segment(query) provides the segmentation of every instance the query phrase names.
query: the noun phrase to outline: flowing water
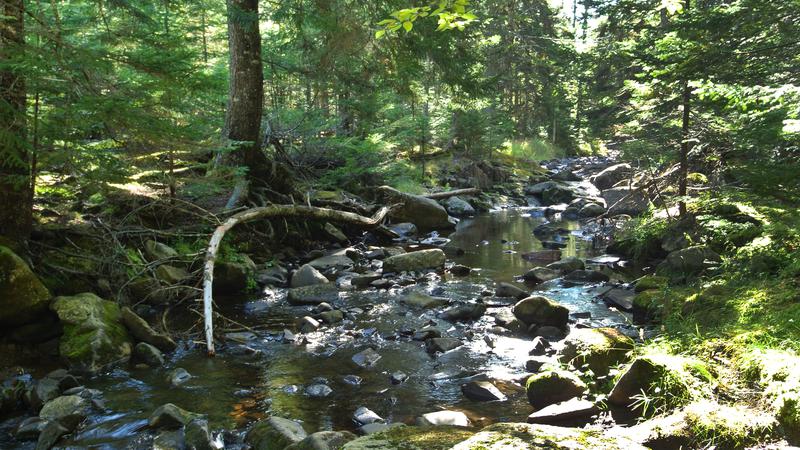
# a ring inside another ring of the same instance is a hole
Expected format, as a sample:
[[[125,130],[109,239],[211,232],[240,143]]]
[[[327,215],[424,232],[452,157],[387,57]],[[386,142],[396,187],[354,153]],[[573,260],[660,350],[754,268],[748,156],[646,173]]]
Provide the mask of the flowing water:
[[[428,283],[390,291],[351,291],[342,293],[336,306],[347,311],[349,318],[343,324],[306,335],[307,342],[300,344],[283,341],[283,328],[292,328],[293,320],[307,314],[310,308],[286,306],[283,291],[267,291],[259,298],[224,301],[220,306],[225,315],[247,325],[260,327],[257,334],[246,332],[232,334],[215,359],[205,357],[200,346],[189,343],[172,355],[165,369],[119,369],[87,381],[86,386],[103,391],[106,412],[92,416],[79,432],[60,445],[64,448],[138,448],[153,438],[144,432],[147,416],[160,405],[169,402],[208,416],[212,430],[228,430],[220,437],[231,443],[240,442],[241,432],[251,422],[272,414],[302,421],[308,432],[327,429],[355,429],[351,414],[361,405],[371,409],[390,422],[411,422],[421,414],[446,408],[464,411],[478,425],[501,421],[523,421],[532,410],[518,381],[523,376],[531,339],[498,334],[491,349],[484,338],[494,325],[494,316],[513,302],[485,296],[489,312],[476,322],[453,324],[436,318],[437,311],[416,311],[398,302],[398,296],[414,288],[457,302],[474,301],[500,281],[510,282],[536,264],[522,259],[523,254],[544,249],[532,229],[547,221],[540,207],[504,209],[461,221],[446,247],[448,260],[477,269],[465,278],[449,277]],[[632,333],[627,317],[596,300],[593,286],[565,287],[554,281],[538,287],[542,294],[559,301],[575,313],[584,313],[576,320],[587,326],[615,326]],[[436,357],[428,354],[423,344],[408,337],[412,331],[432,323],[445,335],[461,339],[466,345]],[[561,237],[562,256],[594,257],[602,253],[593,248],[591,234],[574,221],[556,224],[571,231]],[[471,379],[491,379],[508,397],[508,401],[483,403],[467,400],[460,391],[461,384]],[[9,433],[22,417],[0,424],[0,448],[33,448],[34,444],[14,442]],[[383,357],[372,368],[359,368],[350,357],[371,346]],[[170,387],[166,374],[175,367],[185,368],[194,378],[179,387]],[[326,398],[312,398],[304,393],[306,386],[324,381],[333,391]],[[389,375],[400,371],[408,375],[407,381],[394,386]]]

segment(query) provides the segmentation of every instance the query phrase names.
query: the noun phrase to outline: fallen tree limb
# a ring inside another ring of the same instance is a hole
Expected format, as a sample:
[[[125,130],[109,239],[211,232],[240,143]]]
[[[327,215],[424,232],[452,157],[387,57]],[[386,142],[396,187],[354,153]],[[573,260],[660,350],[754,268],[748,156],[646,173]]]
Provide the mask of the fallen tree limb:
[[[462,195],[466,196],[480,194],[481,190],[477,188],[464,188],[466,189],[461,189],[443,192],[434,193],[425,195],[423,196],[431,199],[438,200],[452,197]]]
[[[236,225],[260,219],[280,218],[298,218],[329,221],[368,228],[378,227],[392,208],[388,207],[381,207],[371,218],[352,213],[317,207],[294,205],[271,205],[273,206],[262,207],[245,210],[230,217],[217,227],[209,242],[205,258],[203,285],[203,310],[205,321],[205,332],[208,354],[212,357],[215,353],[213,338],[213,297],[212,293],[214,266],[221,242],[226,233]]]

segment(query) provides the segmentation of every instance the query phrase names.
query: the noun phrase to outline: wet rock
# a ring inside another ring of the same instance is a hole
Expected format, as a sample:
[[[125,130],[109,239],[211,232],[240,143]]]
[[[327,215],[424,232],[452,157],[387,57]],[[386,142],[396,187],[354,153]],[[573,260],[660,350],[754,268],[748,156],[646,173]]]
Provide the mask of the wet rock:
[[[457,217],[474,216],[476,212],[475,208],[468,202],[456,196],[455,196],[448,199],[445,203],[447,212],[451,215]]]
[[[18,440],[23,441],[32,440],[36,440],[49,422],[36,416],[24,419],[17,427],[14,432],[14,437]]]
[[[347,237],[340,229],[335,226],[331,224],[326,222],[323,227],[324,232],[333,240],[340,243],[344,243],[348,241]]]
[[[355,264],[353,260],[343,253],[344,254],[334,254],[317,258],[309,262],[308,264],[319,271],[326,272],[333,270],[340,272],[351,270]]]
[[[644,391],[648,391],[651,386],[656,384],[660,378],[670,370],[667,367],[646,357],[639,357],[634,360],[624,371],[613,387],[608,398],[609,402],[619,406],[628,407],[636,401],[636,397]]]
[[[393,373],[390,378],[391,383],[396,385],[401,384],[407,380],[408,379],[408,375],[403,372],[398,371]]]
[[[461,385],[461,389],[464,396],[473,401],[504,401],[508,398],[494,385],[487,381],[472,381]]]
[[[365,425],[375,423],[385,423],[385,420],[373,411],[365,407],[359,407],[355,412],[353,416],[354,420],[358,423]]]
[[[335,324],[344,321],[344,313],[340,310],[334,310],[332,311],[328,311],[320,313],[319,317],[321,321],[327,324]]]
[[[64,333],[60,340],[59,349],[60,355],[72,365],[90,371],[95,372],[108,365],[128,358],[131,353],[131,343],[129,335],[121,323],[121,313],[116,303],[102,299],[90,293],[86,293],[73,296],[57,297],[49,307],[58,315],[64,329]]]
[[[439,318],[452,322],[463,321],[473,321],[478,319],[484,315],[486,311],[486,305],[478,303],[467,303],[450,308],[439,314]]]
[[[297,329],[302,333],[310,333],[315,331],[320,328],[320,323],[315,319],[309,316],[305,316],[298,320]]]
[[[666,276],[675,281],[682,281],[697,276],[707,269],[719,265],[722,261],[721,256],[706,246],[695,246],[675,251],[667,255],[667,258],[657,267],[657,274]]]
[[[352,386],[359,386],[362,382],[364,380],[360,377],[356,375],[347,375],[343,377],[343,381],[347,384],[351,385]]]
[[[566,328],[569,318],[569,310],[565,307],[550,299],[540,296],[533,296],[524,299],[517,303],[512,310],[515,317],[527,325],[552,326],[557,327],[562,329]]]
[[[529,329],[529,333],[535,336],[550,340],[558,340],[563,339],[566,335],[566,331],[562,328],[551,326],[546,325],[544,326],[532,325]]]
[[[548,406],[531,414],[527,419],[528,423],[541,424],[556,424],[568,421],[574,421],[583,419],[587,420],[592,416],[600,412],[599,408],[594,402],[575,398],[574,399]]]
[[[152,413],[148,419],[148,426],[152,428],[178,428],[187,424],[196,419],[201,419],[203,415],[187,411],[171,403],[167,403],[159,407]]]
[[[597,376],[603,376],[609,374],[610,368],[627,360],[629,353],[635,348],[632,340],[614,328],[598,328],[596,329],[577,329],[572,332],[565,341],[563,347],[559,353],[559,360],[563,363],[569,364],[575,368],[582,368],[586,366]]]
[[[352,433],[345,431],[319,431],[308,436],[300,442],[291,445],[285,448],[285,450],[336,450],[340,449],[347,443],[358,437]]]
[[[440,249],[429,249],[427,250],[422,250],[389,257],[384,260],[383,273],[397,273],[411,271],[420,271],[430,269],[443,269],[446,258],[444,252]]]
[[[437,352],[444,353],[459,347],[463,345],[461,341],[457,339],[453,338],[433,338],[426,341],[426,348],[429,353],[435,353]]]
[[[475,449],[488,450],[523,449],[545,448],[549,450],[571,450],[582,449],[605,450],[647,450],[626,437],[613,437],[605,434],[601,431],[533,424],[511,423],[498,423],[485,428],[470,438],[453,446],[451,450],[471,450]]]
[[[561,214],[562,220],[568,220],[573,221],[577,220],[581,217],[579,208],[572,206],[568,206]],[[562,246],[558,248],[563,248]]]
[[[593,270],[576,270],[564,276],[564,280],[579,283],[597,283],[606,282],[610,280],[609,276],[601,272]]]
[[[622,289],[616,288],[608,291],[601,297],[605,302],[612,306],[620,309],[624,311],[630,311],[633,307],[633,302],[635,295],[635,291],[628,289]]]
[[[392,218],[401,222],[410,222],[423,230],[448,229],[454,227],[447,212],[437,201],[425,197],[404,193],[386,186],[378,188],[385,193],[391,203],[400,203],[399,207],[392,210],[390,214]]]
[[[395,280],[388,278],[380,278],[370,283],[370,287],[371,286],[377,289],[391,289],[395,284]]]
[[[588,203],[580,209],[578,215],[584,218],[591,218],[599,216],[605,213],[606,211],[605,207],[597,203]]]
[[[602,196],[608,207],[608,215],[612,217],[623,214],[633,216],[637,216],[647,211],[650,205],[649,199],[645,193],[636,188],[631,189],[627,187],[618,187],[602,191]]]
[[[536,408],[540,409],[553,404],[569,400],[583,395],[587,390],[587,386],[574,374],[570,372],[553,368],[551,368],[540,373],[531,376],[526,383],[526,391],[529,402]]]
[[[46,423],[38,437],[38,438],[35,450],[48,450],[54,446],[58,441],[62,437],[71,431],[56,421],[51,421]]]
[[[356,354],[352,357],[352,361],[357,365],[362,368],[367,368],[372,366],[377,363],[377,361],[381,359],[381,355],[371,348],[368,348]]]
[[[577,270],[581,270],[585,268],[584,262],[580,258],[574,257],[568,257],[561,260],[547,265],[546,268],[557,271],[564,275]]]
[[[158,280],[168,285],[174,285],[179,284],[190,276],[189,274],[185,269],[170,265],[164,264],[157,267],[155,271],[155,275]]]
[[[300,424],[294,421],[274,416],[267,419],[257,422],[246,435],[245,441],[252,446],[254,450],[282,450],[289,446],[300,442],[308,436]]]
[[[525,364],[525,370],[532,373],[538,373],[545,365],[550,363],[547,360],[538,358],[532,358],[527,360]]]
[[[412,339],[418,341],[424,341],[429,339],[441,337],[441,333],[438,329],[431,327],[425,327],[419,330],[418,330],[412,335]]]
[[[447,304],[449,300],[442,298],[436,298],[418,291],[412,291],[402,297],[401,297],[399,301],[409,306],[422,309],[428,309],[443,306]]]
[[[327,303],[323,302],[314,307],[312,311],[317,314],[319,314],[325,312],[333,311],[335,308],[331,305]]]
[[[256,265],[247,255],[239,254],[237,261],[223,261],[216,263],[214,271],[214,291],[218,293],[229,294],[243,292],[247,291],[251,279],[256,271]]]
[[[389,226],[389,229],[401,237],[408,237],[415,236],[418,231],[415,224],[407,222],[403,222],[405,223],[400,223]]]
[[[543,250],[532,252],[524,253],[520,256],[526,260],[534,263],[541,264],[549,263],[554,261],[558,261],[561,257],[561,250]]]
[[[362,426],[357,429],[358,433],[362,435],[370,435],[383,432],[393,428],[405,426],[404,424],[400,423],[388,424],[376,423],[370,423]]]
[[[165,362],[163,354],[154,346],[144,342],[139,342],[134,348],[133,355],[137,360],[146,364],[151,367],[158,367],[163,366]]]
[[[607,168],[590,178],[590,180],[598,189],[603,190],[611,188],[618,183],[630,177],[633,173],[632,167],[628,164],[615,164]]]
[[[636,282],[635,287],[635,292],[642,292],[653,289],[663,289],[667,287],[669,281],[667,277],[651,276],[653,275],[643,277]]]
[[[470,274],[472,270],[471,268],[463,265],[453,265],[449,270],[452,275],[462,277],[470,275]]]
[[[48,377],[45,377],[37,382],[31,391],[30,399],[31,408],[36,412],[38,412],[44,404],[56,398],[60,395],[62,390],[59,385],[59,380]]]
[[[577,197],[575,190],[570,186],[558,183],[549,186],[544,189],[540,195],[543,205],[553,205],[557,204],[568,203]]]
[[[470,422],[467,416],[463,412],[444,410],[446,411],[441,411],[424,414],[416,420],[419,426],[451,426],[468,427],[470,426]]]
[[[59,397],[45,404],[39,413],[39,417],[44,420],[58,423],[68,430],[73,430],[89,415],[91,408],[91,401],[78,395],[68,395]]]
[[[351,284],[355,287],[361,289],[365,288],[370,286],[373,282],[381,279],[381,274],[374,272],[369,272],[354,276],[351,280]]]
[[[323,398],[328,396],[334,391],[330,387],[325,384],[313,384],[305,388],[305,394],[310,397],[315,398]]]
[[[544,267],[535,267],[527,272],[523,275],[523,279],[527,282],[531,283],[538,284],[555,279],[561,276],[560,271]]]
[[[47,311],[48,304],[51,298],[49,291],[23,260],[7,247],[0,246],[0,324],[18,326],[31,322],[39,316]]]
[[[528,296],[528,293],[524,290],[512,284],[504,282],[500,282],[497,286],[495,290],[495,296],[500,297],[509,297],[513,298],[522,299]]]
[[[295,288],[318,285],[328,283],[330,282],[322,273],[309,264],[305,264],[293,273],[290,284],[290,288]]]
[[[154,262],[156,261],[176,258],[180,255],[175,249],[165,244],[157,242],[153,240],[147,240],[144,245],[144,252],[146,257],[149,262]]]
[[[159,333],[152,329],[148,323],[129,308],[125,307],[121,309],[121,320],[132,336],[137,340],[154,346],[160,350],[168,352],[177,349],[177,344],[169,336]]]
[[[559,181],[581,181],[581,178],[569,169],[564,169],[556,173],[551,176],[551,179]]]
[[[167,380],[172,387],[177,387],[189,381],[193,377],[190,373],[184,369],[179,367],[174,369],[167,374]]]
[[[258,271],[255,275],[255,279],[258,284],[263,286],[268,285],[283,287],[288,284],[289,274],[288,270],[279,264],[277,264]]]
[[[185,450],[186,448],[185,435],[183,430],[173,430],[171,431],[162,431],[156,436],[153,442],[153,450]]]
[[[295,305],[316,305],[324,302],[332,304],[337,301],[339,297],[339,293],[338,289],[334,283],[326,283],[317,285],[294,288],[288,291],[287,299],[290,304]]]
[[[186,446],[188,450],[215,450],[216,448],[213,442],[213,437],[210,431],[209,425],[207,419],[193,419],[184,427],[185,440]]]

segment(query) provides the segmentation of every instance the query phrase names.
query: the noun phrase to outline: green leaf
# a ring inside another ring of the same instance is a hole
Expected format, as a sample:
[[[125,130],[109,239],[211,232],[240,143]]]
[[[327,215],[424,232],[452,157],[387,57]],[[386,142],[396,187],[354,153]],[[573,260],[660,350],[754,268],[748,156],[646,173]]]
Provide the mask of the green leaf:
[[[375,38],[378,39],[382,38],[386,33],[386,30],[378,30],[375,34]]]
[[[403,27],[407,33],[411,31],[413,27],[413,23],[410,21],[405,21],[407,22],[403,22]]]

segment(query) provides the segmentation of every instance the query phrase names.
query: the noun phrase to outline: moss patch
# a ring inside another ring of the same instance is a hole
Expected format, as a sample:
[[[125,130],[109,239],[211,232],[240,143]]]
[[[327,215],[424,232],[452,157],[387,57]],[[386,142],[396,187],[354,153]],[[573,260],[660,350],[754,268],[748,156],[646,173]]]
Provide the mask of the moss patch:
[[[450,426],[432,427],[405,426],[392,428],[382,432],[362,437],[346,444],[342,450],[383,449],[412,450],[443,450],[448,449],[474,435],[475,431],[470,429]]]

